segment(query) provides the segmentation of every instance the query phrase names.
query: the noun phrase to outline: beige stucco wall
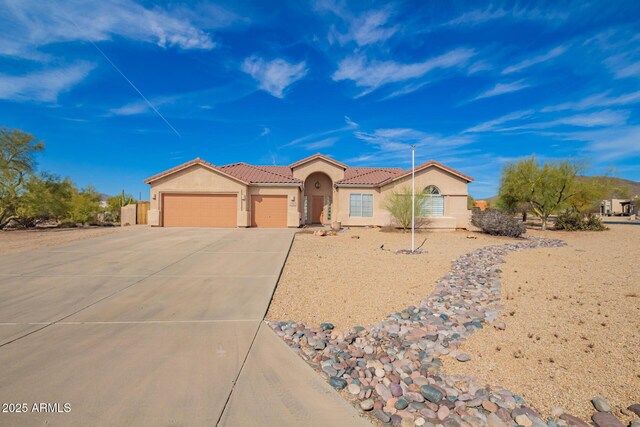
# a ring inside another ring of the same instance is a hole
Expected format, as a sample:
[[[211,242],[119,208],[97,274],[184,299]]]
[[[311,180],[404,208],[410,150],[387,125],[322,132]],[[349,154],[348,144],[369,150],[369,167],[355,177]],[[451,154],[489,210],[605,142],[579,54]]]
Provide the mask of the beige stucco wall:
[[[151,183],[150,194],[150,199],[149,224],[153,226],[161,225],[162,211],[161,201],[163,193],[178,192],[203,193],[233,193],[238,195],[237,199],[238,207],[238,227],[248,227],[251,221],[248,213],[247,200],[246,196],[247,192],[247,185],[200,165],[193,165],[183,170],[167,176]]]
[[[136,225],[137,221],[137,204],[130,204],[125,206],[121,207],[121,217],[120,222],[121,226],[130,225]]]
[[[304,195],[308,197],[308,206],[311,210],[312,202],[312,196],[332,196],[332,213],[336,212],[336,197],[331,177],[326,174],[326,172],[315,172],[309,174],[304,182]],[[328,224],[331,222],[328,218],[328,205],[325,205],[323,209],[323,214],[322,216],[323,224]],[[320,184],[320,188],[316,190],[315,185],[316,181]],[[301,216],[304,216],[304,205],[302,205]]]
[[[392,217],[384,208],[384,199],[394,191],[401,191],[405,188],[411,188],[411,175],[380,188],[362,187],[338,187],[338,202],[339,210],[336,218],[345,226],[355,226],[370,225],[383,226],[392,223]],[[467,196],[468,192],[466,180],[436,167],[430,167],[415,174],[415,184],[416,192],[421,191],[428,185],[436,185],[444,197],[444,217],[432,217],[427,228],[442,229],[467,228],[471,211],[467,210]],[[374,194],[374,215],[370,218],[358,218],[349,216],[349,201],[351,193]]]
[[[293,176],[303,181],[304,182],[309,175],[316,172],[323,172],[331,178],[333,182],[335,182],[344,178],[344,169],[322,159],[316,159],[298,166],[293,169]]]
[[[249,189],[249,195],[248,202],[249,210],[251,209],[250,197],[253,195],[287,195],[287,227],[297,227],[300,225],[301,217],[301,192],[299,187],[267,186],[251,186]],[[249,220],[251,217],[251,213],[249,212]]]

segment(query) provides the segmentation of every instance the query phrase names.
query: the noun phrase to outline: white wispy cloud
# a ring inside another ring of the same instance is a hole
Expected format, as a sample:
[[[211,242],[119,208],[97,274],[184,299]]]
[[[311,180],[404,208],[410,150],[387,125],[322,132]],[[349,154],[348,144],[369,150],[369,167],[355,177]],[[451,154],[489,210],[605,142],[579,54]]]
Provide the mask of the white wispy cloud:
[[[569,45],[561,45],[552,49],[545,53],[537,55],[522,61],[506,68],[502,72],[502,74],[509,74],[519,72],[523,70],[531,67],[538,64],[546,62],[559,56],[563,54],[568,51]]]
[[[263,131],[261,132],[260,137],[263,137],[269,135],[271,133],[271,129],[267,127],[264,127]]]
[[[633,92],[614,96],[609,96],[609,92],[598,93],[584,98],[578,101],[571,101],[551,106],[545,107],[540,111],[545,112],[550,112],[566,110],[585,110],[598,107],[623,106],[640,103],[640,91]]]
[[[86,78],[96,65],[84,62],[68,66],[48,69],[41,71],[33,72],[18,76],[5,74],[0,74],[0,99],[16,101],[27,101],[56,102],[60,94],[71,89],[74,86]]]
[[[501,131],[509,131],[533,129],[545,129],[563,126],[582,127],[586,128],[605,127],[613,127],[626,124],[630,115],[630,111],[622,110],[604,110],[596,112],[584,114],[579,114],[561,117],[552,120],[535,122],[518,126],[499,129]]]
[[[640,58],[636,55],[623,54],[611,56],[604,61],[616,78],[636,78],[640,77]]]
[[[498,126],[509,122],[531,116],[534,112],[534,110],[525,110],[523,111],[519,111],[513,112],[492,120],[481,123],[465,130],[463,133],[468,133],[487,132],[495,130]]]
[[[151,106],[152,105],[157,108],[161,106],[171,104],[180,100],[186,100],[193,94],[187,93],[181,95],[159,96],[150,99],[149,102],[143,99],[127,103],[121,106],[110,109],[109,113],[113,115],[124,116],[131,116],[149,113],[153,113]]]
[[[338,40],[342,45],[352,41],[360,46],[364,46],[385,41],[392,37],[400,28],[396,25],[386,26],[392,12],[388,9],[368,11],[359,16],[346,18],[349,28],[348,32],[345,34],[338,33],[335,29],[330,36]]]
[[[319,132],[312,133],[295,139],[284,145],[283,147],[287,147],[299,145],[304,144],[311,144],[322,141],[326,141],[330,136],[342,134],[352,131],[359,128],[359,124],[354,121],[348,116],[344,116],[345,125],[337,128]]]
[[[307,74],[308,70],[304,61],[299,63],[290,63],[283,59],[276,59],[268,61],[256,56],[251,56],[243,62],[241,69],[255,79],[259,84],[259,88],[278,98],[283,98],[285,94],[285,90],[291,85],[302,78]]]
[[[608,162],[623,159],[640,158],[640,131],[640,126],[634,125],[591,131],[568,133],[561,136],[562,139],[569,140],[582,141],[586,143],[585,149],[592,154],[596,162]]]
[[[419,63],[405,64],[394,61],[371,61],[361,54],[350,56],[341,61],[332,77],[333,81],[351,80],[359,87],[367,88],[360,96],[369,93],[386,84],[421,78],[431,71],[437,69],[443,69],[457,67],[463,67],[474,54],[473,49],[459,48]]]
[[[506,17],[508,13],[504,8],[494,8],[490,7],[483,10],[474,10],[465,12],[457,17],[446,22],[442,25],[448,26],[471,25],[482,24],[493,20]]]
[[[546,21],[550,23],[557,23],[567,19],[571,15],[565,10],[555,10],[551,8],[547,8],[543,9],[537,8],[515,7],[507,9],[500,7],[490,6],[484,9],[468,10],[458,16],[443,23],[442,26],[468,26],[481,25],[495,20],[504,19],[510,19],[520,21]]]
[[[334,145],[339,139],[338,137],[328,137],[330,138],[326,138],[316,141],[315,141],[305,144],[305,149],[312,151],[330,147]]]
[[[524,79],[519,80],[507,83],[498,83],[490,89],[480,94],[471,100],[472,101],[501,95],[518,91],[530,87],[531,85],[525,82]]]
[[[446,136],[428,133],[411,128],[386,128],[375,130],[371,132],[359,131],[354,132],[355,137],[368,143],[372,152],[366,152],[361,155],[361,159],[375,159],[380,162],[397,161],[407,161],[410,157],[410,145],[416,145],[416,157],[420,162],[429,158],[443,158],[453,155],[463,155],[472,152],[461,148],[474,142],[474,137],[463,135],[456,135]]]
[[[10,40],[0,43],[0,53],[31,59],[46,59],[45,55],[38,52],[39,47],[59,42],[82,41],[100,42],[117,37],[152,43],[162,47],[175,47],[183,49],[211,49],[217,46],[211,35],[195,26],[186,19],[177,18],[167,11],[160,8],[147,8],[131,0],[122,0],[115,2],[95,0],[71,0],[60,2],[32,0],[15,1],[3,0],[0,7],[0,18],[6,25],[3,32],[3,38]]]

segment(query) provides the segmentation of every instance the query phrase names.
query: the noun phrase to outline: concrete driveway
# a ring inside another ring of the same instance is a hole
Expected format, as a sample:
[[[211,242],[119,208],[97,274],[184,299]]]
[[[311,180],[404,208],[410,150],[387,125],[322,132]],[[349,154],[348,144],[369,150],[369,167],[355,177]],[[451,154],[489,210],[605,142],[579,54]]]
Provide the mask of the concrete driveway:
[[[0,404],[27,404],[29,414],[0,412],[0,425],[213,425],[218,424],[265,313],[294,236],[294,230],[154,229],[142,228],[56,247],[0,257]],[[47,410],[55,413],[33,413],[33,404],[51,403]],[[70,404],[70,412],[65,413],[65,404]]]

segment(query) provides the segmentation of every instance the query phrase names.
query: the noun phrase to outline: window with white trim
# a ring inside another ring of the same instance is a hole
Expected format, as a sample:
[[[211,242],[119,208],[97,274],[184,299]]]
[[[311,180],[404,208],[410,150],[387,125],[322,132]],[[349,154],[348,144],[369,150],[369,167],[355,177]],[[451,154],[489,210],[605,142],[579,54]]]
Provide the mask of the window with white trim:
[[[351,193],[350,196],[350,202],[349,217],[373,217],[373,194],[367,194]]]
[[[423,198],[422,205],[420,211],[420,216],[427,217],[431,217],[444,216],[444,196],[441,195],[438,187],[432,185],[428,185],[423,191]]]

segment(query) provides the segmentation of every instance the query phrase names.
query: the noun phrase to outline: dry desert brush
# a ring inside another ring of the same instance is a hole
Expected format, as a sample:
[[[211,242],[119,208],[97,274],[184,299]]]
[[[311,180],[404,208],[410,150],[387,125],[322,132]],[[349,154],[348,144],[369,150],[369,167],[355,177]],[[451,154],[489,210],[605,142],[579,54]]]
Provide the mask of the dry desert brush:
[[[510,214],[492,209],[488,209],[484,211],[478,209],[474,209],[470,223],[479,228],[484,232],[491,235],[514,237],[519,237],[526,232],[526,228],[524,224]]]
[[[555,230],[574,231],[603,231],[608,229],[602,222],[600,218],[593,214],[585,214],[575,209],[568,209],[557,216],[555,224]]]
[[[391,213],[396,224],[405,232],[411,228],[412,214],[412,195],[410,187],[397,191],[393,191],[390,195],[385,198],[383,208]],[[414,220],[415,228],[419,228],[426,227],[431,222],[430,218],[422,214],[423,208],[428,196],[423,192],[416,192],[414,195]]]

